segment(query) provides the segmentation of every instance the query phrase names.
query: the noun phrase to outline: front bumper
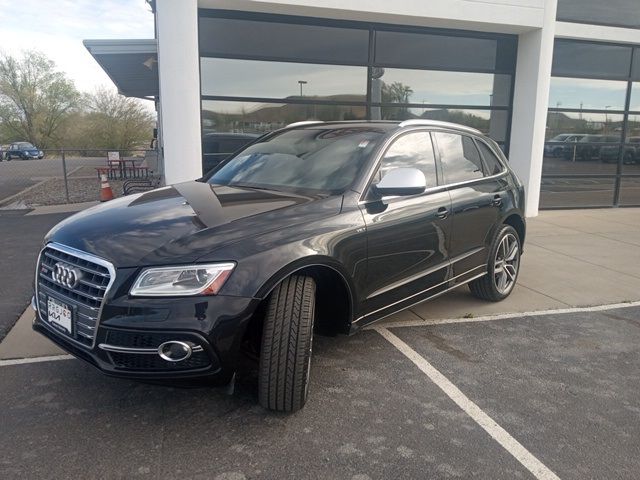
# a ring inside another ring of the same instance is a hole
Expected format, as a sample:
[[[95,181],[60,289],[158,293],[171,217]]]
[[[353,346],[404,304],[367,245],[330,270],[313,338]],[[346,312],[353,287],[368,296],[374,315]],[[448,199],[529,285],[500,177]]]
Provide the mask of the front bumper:
[[[89,363],[107,375],[142,380],[184,379],[204,377],[226,381],[235,371],[243,334],[258,301],[250,298],[217,296],[204,298],[156,299],[133,299],[125,298],[105,303],[97,329],[93,346],[81,344],[59,331],[46,321],[33,300],[32,305],[36,310],[33,329],[48,338],[67,352]],[[178,341],[190,345],[192,352],[188,358],[175,362],[168,361],[159,356],[158,347],[168,341]]]

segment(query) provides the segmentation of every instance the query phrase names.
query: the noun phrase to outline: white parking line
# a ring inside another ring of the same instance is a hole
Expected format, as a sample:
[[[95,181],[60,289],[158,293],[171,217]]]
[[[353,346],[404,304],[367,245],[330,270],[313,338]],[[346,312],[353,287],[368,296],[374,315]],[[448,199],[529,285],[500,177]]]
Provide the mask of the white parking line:
[[[0,360],[0,367],[6,366],[26,364],[35,363],[55,361],[75,359],[72,355],[56,355],[54,356],[46,356],[26,358],[4,360]]]
[[[376,326],[375,330],[387,340],[418,367],[434,383],[469,416],[518,461],[538,479],[545,480],[559,480],[559,477],[541,462],[465,395],[450,381],[427,361],[408,345],[395,335],[385,328]]]
[[[380,323],[375,325],[364,327],[364,329],[395,328],[405,327],[428,326],[446,324],[465,323],[482,322],[525,317],[575,313],[592,312],[604,311],[625,308],[636,307],[640,306],[640,301],[629,302],[603,305],[588,307],[574,307],[559,309],[522,312],[488,315],[466,318],[432,319],[427,319],[400,321],[391,321],[385,322],[384,320]]]

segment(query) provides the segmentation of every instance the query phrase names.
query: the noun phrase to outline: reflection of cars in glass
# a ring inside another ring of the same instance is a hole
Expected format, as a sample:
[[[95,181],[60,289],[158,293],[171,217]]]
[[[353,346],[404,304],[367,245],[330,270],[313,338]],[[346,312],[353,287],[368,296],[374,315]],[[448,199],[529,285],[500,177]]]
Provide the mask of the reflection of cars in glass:
[[[5,153],[5,157],[8,161],[14,158],[18,158],[23,160],[34,159],[43,159],[44,153],[32,144],[28,142],[13,142],[9,147]]]
[[[640,137],[631,137],[627,139],[628,144],[624,145],[623,156],[623,164],[632,164],[640,162]],[[621,152],[621,146],[615,146],[602,146],[600,150],[600,157],[603,163],[617,163]]]
[[[209,172],[223,160],[238,150],[259,137],[259,135],[246,133],[226,133],[210,132],[203,134],[202,147],[203,145],[203,172]]]
[[[599,135],[589,134],[583,136],[580,140],[573,145],[566,147],[564,153],[564,158],[569,160],[584,161],[596,160],[600,155],[600,151],[604,143],[620,143],[620,137],[612,135]]]
[[[544,152],[545,156],[562,157],[566,149],[566,144],[571,144],[577,142],[585,135],[581,134],[560,134],[545,142]]]
[[[257,360],[259,403],[270,409],[290,412],[302,408],[307,398],[314,326],[326,331],[351,333],[381,318],[465,284],[480,299],[499,302],[515,288],[525,234],[524,190],[497,144],[474,129],[444,122],[414,120],[405,122],[316,122],[294,125],[265,135],[220,164],[208,177],[114,200],[64,220],[49,232],[38,260],[34,303],[37,313],[33,328],[75,355],[110,375],[147,380],[201,378],[231,381],[243,353]]]

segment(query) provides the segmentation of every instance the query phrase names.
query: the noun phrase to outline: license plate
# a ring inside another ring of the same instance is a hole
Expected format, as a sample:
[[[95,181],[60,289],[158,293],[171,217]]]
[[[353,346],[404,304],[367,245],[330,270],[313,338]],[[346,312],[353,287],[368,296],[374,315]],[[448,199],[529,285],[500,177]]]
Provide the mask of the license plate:
[[[47,318],[48,322],[63,329],[71,335],[72,333],[72,312],[70,307],[63,303],[48,296],[47,307]]]

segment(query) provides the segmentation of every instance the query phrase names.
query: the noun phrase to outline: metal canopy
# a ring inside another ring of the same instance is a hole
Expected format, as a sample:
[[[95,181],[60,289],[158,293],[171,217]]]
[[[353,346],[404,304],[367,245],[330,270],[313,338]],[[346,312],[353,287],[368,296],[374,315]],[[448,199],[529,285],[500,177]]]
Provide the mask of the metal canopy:
[[[86,48],[111,79],[121,94],[130,97],[137,97],[141,98],[158,97],[159,93],[159,87],[157,61],[157,44],[155,39],[137,39],[125,40],[119,39],[117,40],[84,40],[83,43]]]

